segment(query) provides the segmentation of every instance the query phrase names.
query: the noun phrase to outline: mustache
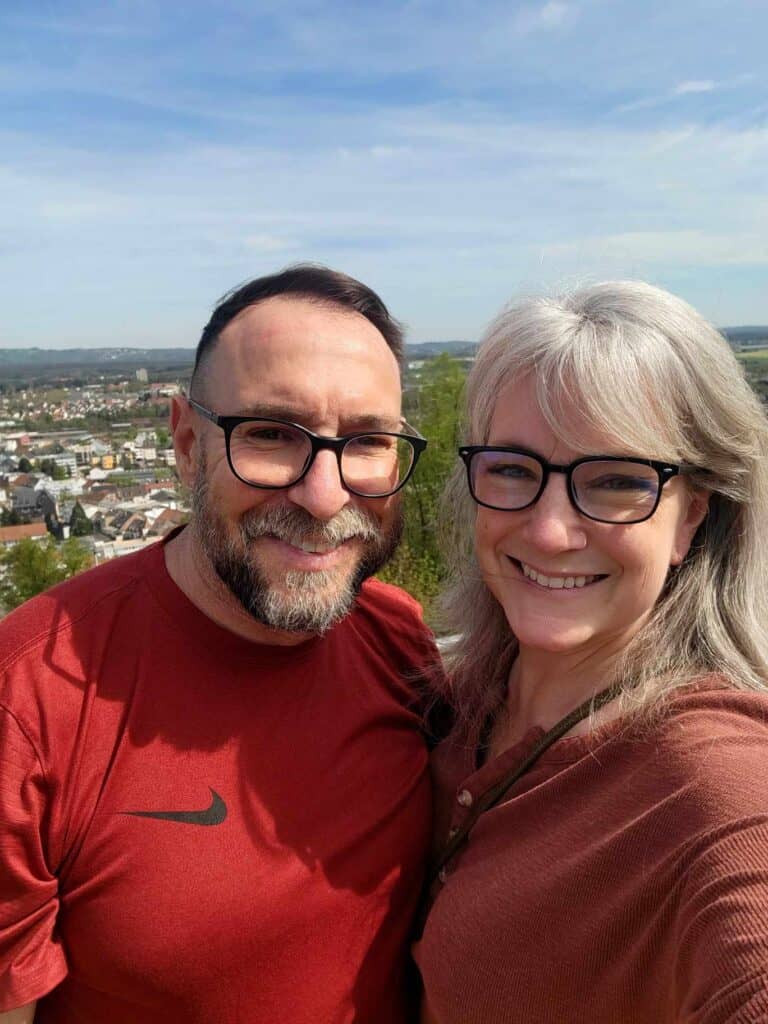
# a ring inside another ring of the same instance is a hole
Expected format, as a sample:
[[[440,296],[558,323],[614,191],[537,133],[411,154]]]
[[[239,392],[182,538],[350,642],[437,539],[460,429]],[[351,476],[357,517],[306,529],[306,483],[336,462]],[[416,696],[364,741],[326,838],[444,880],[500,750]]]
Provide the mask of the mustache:
[[[291,544],[302,543],[335,546],[349,539],[358,538],[364,541],[377,541],[380,537],[380,526],[372,516],[363,510],[352,507],[343,508],[331,520],[323,521],[316,519],[303,508],[282,508],[278,506],[269,508],[252,510],[241,519],[241,531],[245,540],[251,541],[264,536],[272,536]]]

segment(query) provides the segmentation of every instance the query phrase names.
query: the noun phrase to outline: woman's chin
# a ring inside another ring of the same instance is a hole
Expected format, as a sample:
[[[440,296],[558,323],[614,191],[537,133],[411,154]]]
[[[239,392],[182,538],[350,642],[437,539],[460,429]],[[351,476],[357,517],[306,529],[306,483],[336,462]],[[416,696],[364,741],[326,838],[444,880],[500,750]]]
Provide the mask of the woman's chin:
[[[555,655],[567,655],[584,649],[593,638],[593,631],[577,627],[563,630],[553,629],[551,625],[545,629],[537,630],[516,629],[514,625],[510,623],[512,630],[516,635],[521,652],[538,652]]]

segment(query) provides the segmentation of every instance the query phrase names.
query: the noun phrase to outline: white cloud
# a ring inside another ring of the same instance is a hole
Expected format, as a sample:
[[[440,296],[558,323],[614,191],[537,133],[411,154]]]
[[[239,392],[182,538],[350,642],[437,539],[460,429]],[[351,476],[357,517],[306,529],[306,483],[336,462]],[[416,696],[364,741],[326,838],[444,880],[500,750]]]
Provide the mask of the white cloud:
[[[274,253],[292,250],[298,248],[298,244],[295,240],[268,234],[254,234],[246,237],[243,241],[244,246],[250,250],[256,250],[268,253]]]
[[[580,262],[597,273],[603,268],[634,267],[638,273],[647,273],[652,268],[653,273],[670,266],[706,267],[751,266],[755,264],[766,264],[768,269],[768,243],[762,234],[745,232],[737,236],[700,230],[683,229],[678,231],[636,231],[561,242],[542,247],[542,252],[549,258],[571,264]]]
[[[347,269],[378,287],[420,338],[471,335],[524,279],[545,287],[562,276],[687,273],[695,304],[722,269],[751,267],[768,278],[768,199],[764,185],[768,154],[762,44],[766,19],[750,0],[711,6],[705,23],[687,5],[649,0],[640,19],[630,0],[486,0],[395,0],[395,5],[341,4],[336,0],[222,1],[213,27],[203,0],[189,0],[183,21],[164,0],[116,0],[102,17],[92,0],[78,0],[75,17],[27,27],[30,39],[11,39],[20,26],[0,10],[0,34],[11,41],[0,74],[14,131],[0,132],[0,218],[7,265],[0,276],[6,338],[14,316],[19,340],[98,341],[100,310],[115,342],[156,330],[157,340],[183,342],[206,302],[238,281],[294,259],[313,258]],[[119,39],[120,30],[134,25],[147,48]],[[618,96],[637,117],[613,119]],[[685,37],[688,44],[671,54],[668,40]]]
[[[533,125],[474,109],[459,111],[382,109],[361,120],[336,113],[296,112],[286,127],[295,137],[306,137],[310,125],[325,142],[299,152],[288,143],[263,147],[244,141],[177,147],[114,158],[0,137],[0,148],[14,167],[0,171],[0,208],[5,236],[15,239],[14,255],[2,277],[5,309],[15,311],[19,342],[102,343],[104,324],[108,322],[110,343],[183,343],[198,330],[203,306],[237,282],[297,259],[315,259],[351,272],[374,285],[411,326],[413,338],[476,336],[483,322],[526,280],[541,288],[580,275],[647,277],[664,284],[663,275],[679,271],[694,275],[727,268],[768,267],[768,209],[763,170],[768,164],[768,128],[746,132],[689,124],[685,130],[661,132]],[[707,311],[721,322],[739,322],[739,315]],[[685,296],[706,309],[707,294]],[[45,280],[46,302],[40,303],[40,276]],[[348,139],[343,157],[336,142]],[[84,325],[82,308],[94,311]],[[120,279],[119,295],[109,284]]]
[[[568,4],[551,0],[551,2],[545,3],[538,13],[538,19],[541,25],[545,27],[556,27],[562,24],[566,19],[571,11],[571,6]]]
[[[410,147],[402,146],[394,146],[376,145],[370,148],[370,152],[373,157],[379,159],[386,159],[401,158],[408,155],[411,151]]]
[[[680,82],[666,92],[641,97],[636,100],[625,103],[616,108],[616,112],[625,113],[658,107],[671,104],[681,97],[695,96],[718,92],[723,92],[745,87],[756,80],[756,76],[752,73],[740,73],[727,80],[697,79],[684,80]]]
[[[575,14],[575,7],[571,4],[554,0],[550,0],[541,6],[524,8],[513,16],[513,28],[516,33],[525,34],[541,31],[549,31],[559,29]]]
[[[704,93],[713,91],[718,87],[718,83],[712,80],[690,80],[679,83],[673,90],[673,95],[679,96],[680,95]]]

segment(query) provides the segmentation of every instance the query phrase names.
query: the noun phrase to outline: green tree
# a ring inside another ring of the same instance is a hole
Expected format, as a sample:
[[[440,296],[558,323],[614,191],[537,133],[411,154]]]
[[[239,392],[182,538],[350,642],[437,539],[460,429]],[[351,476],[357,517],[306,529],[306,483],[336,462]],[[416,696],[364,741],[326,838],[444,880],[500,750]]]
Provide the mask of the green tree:
[[[32,471],[32,465],[30,461],[26,456],[22,456],[19,460],[18,467],[18,471],[22,473],[28,473]]]
[[[408,414],[412,423],[429,442],[411,479],[403,491],[405,526],[402,544],[392,561],[380,574],[381,578],[403,587],[421,602],[428,619],[433,614],[435,601],[444,575],[444,564],[437,535],[437,521],[440,498],[449,475],[456,463],[460,434],[459,409],[466,375],[461,363],[446,354],[428,362],[423,369],[416,406]]]
[[[23,523],[23,519],[19,512],[15,509],[9,508],[5,508],[0,511],[0,526],[8,526],[19,525]]]
[[[163,449],[168,447],[170,442],[170,436],[168,430],[163,427],[157,427],[155,432],[156,434],[157,444],[158,448]]]
[[[93,533],[93,525],[87,516],[80,502],[76,500],[71,514],[69,523],[72,537],[86,536]]]
[[[44,541],[24,539],[0,554],[0,603],[7,610],[11,610],[37,594],[89,567],[92,563],[91,555],[78,540],[72,538],[59,545],[51,537]]]
[[[67,474],[64,466],[60,465],[51,458],[43,458],[39,463],[39,468],[40,472],[50,477],[54,480],[58,481],[66,479]]]

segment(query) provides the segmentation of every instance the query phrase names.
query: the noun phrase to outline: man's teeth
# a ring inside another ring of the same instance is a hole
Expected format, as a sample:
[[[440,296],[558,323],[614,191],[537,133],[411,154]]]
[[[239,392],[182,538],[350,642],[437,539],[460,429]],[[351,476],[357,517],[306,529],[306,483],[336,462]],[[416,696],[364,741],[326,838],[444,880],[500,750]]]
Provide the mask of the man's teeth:
[[[308,553],[325,554],[335,549],[336,545],[322,544],[314,544],[307,542],[294,541],[291,545],[303,551]]]
[[[538,572],[524,563],[520,562],[521,569],[526,577],[541,586],[553,589],[563,589],[580,588],[595,581],[598,577],[596,575],[578,576],[568,576],[550,577]]]

